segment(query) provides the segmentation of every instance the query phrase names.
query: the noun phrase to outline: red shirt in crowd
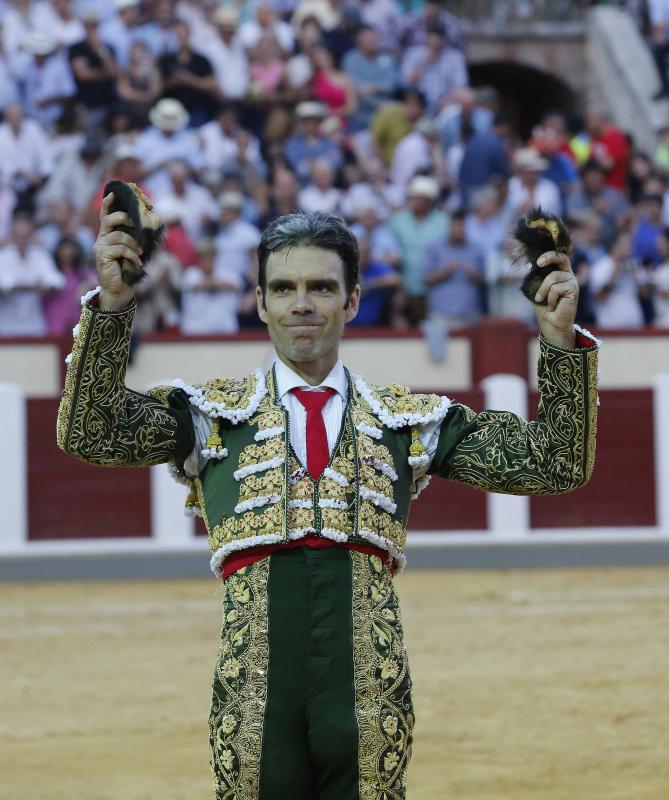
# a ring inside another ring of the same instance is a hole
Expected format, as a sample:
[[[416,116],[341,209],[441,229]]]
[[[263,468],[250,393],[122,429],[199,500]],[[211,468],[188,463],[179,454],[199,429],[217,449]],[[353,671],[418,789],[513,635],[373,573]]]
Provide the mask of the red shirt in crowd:
[[[623,192],[626,187],[630,154],[629,142],[625,135],[615,126],[610,125],[601,136],[592,139],[592,156],[598,161],[602,162],[606,165],[610,164],[606,184]]]

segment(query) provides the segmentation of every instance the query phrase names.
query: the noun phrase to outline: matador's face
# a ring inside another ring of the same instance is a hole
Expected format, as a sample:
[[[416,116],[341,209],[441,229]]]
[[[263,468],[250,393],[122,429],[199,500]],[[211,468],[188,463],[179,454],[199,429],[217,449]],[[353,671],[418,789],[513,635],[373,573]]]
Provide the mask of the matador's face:
[[[347,297],[344,276],[344,267],[338,254],[330,250],[308,246],[299,246],[271,253],[266,264],[266,292],[264,304],[261,289],[257,290],[259,316],[267,325],[270,336],[280,358],[295,363],[306,363],[326,359],[336,352],[346,324],[356,316],[359,306],[360,290],[358,285],[351,296]]]

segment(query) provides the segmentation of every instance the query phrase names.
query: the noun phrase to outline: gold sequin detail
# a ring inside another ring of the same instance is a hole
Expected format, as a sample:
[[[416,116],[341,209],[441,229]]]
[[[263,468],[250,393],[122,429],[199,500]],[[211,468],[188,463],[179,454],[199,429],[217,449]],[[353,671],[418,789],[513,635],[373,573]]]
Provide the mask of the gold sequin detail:
[[[128,389],[124,386],[134,308],[115,313],[98,313],[87,306],[83,308],[58,414],[57,427],[57,442],[60,448],[81,460],[105,466],[146,466],[170,461],[174,457],[177,429],[176,419],[168,410],[163,400],[166,396],[162,387],[152,396],[151,392],[143,394]]]
[[[223,623],[220,652],[214,676],[211,709],[209,720],[212,776],[217,800],[257,800],[260,792],[260,769],[262,750],[263,724],[267,695],[269,657],[268,606],[269,557],[237,571],[226,580],[223,604]]]
[[[597,389],[596,384],[597,355],[595,351],[585,352],[565,349],[550,344],[541,337],[538,378],[540,394],[538,420],[528,422],[511,413],[487,410],[478,414],[463,406],[459,406],[468,421],[475,423],[475,427],[456,447],[449,467],[442,474],[446,477],[489,491],[525,495],[557,494],[574,490],[588,481],[593,467],[595,450]]]
[[[414,716],[411,695],[411,681],[404,642],[399,605],[389,572],[378,557],[352,551],[352,603],[354,634],[354,662],[355,708],[359,732],[359,800],[406,800],[406,770],[411,753]]]

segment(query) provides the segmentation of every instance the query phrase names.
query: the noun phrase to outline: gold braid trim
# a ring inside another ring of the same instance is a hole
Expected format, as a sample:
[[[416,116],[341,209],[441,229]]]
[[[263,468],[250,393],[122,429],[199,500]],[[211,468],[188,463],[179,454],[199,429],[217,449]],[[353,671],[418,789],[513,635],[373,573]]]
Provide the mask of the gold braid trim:
[[[484,490],[521,495],[557,494],[573,490],[585,484],[590,478],[594,463],[597,414],[597,349],[569,349],[556,346],[541,337],[539,361],[539,392],[538,421],[527,422],[509,412],[487,411],[477,414],[462,405],[467,421],[473,423],[473,428],[456,447],[444,476]]]
[[[135,303],[119,312],[101,312],[84,305],[67,374],[57,419],[57,443],[60,448],[82,460],[105,466],[141,466],[162,463],[173,458],[176,445],[177,422],[160,400],[125,388],[124,384]],[[160,388],[156,396],[161,397]]]
[[[270,558],[266,558],[236,572],[224,582],[223,621],[221,647],[214,677],[211,711],[209,720],[212,772],[216,800],[257,800],[260,795],[260,770],[262,750],[263,724],[267,695],[269,655],[268,614],[268,587]]]
[[[352,596],[355,708],[359,734],[359,800],[404,800],[406,796],[406,768],[411,755],[412,736],[414,717],[411,695],[411,681],[404,642],[398,601],[389,572],[378,557],[352,551]]]

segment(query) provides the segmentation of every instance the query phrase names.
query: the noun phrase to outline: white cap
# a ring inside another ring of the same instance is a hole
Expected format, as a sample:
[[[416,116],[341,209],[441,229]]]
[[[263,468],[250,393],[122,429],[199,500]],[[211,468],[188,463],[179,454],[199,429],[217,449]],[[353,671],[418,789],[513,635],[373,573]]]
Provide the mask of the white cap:
[[[544,170],[549,166],[549,162],[545,159],[532,147],[522,147],[517,149],[513,157],[513,168],[519,170],[530,170],[539,172]]]
[[[152,124],[163,132],[175,132],[181,130],[187,126],[190,120],[190,116],[188,112],[181,102],[173,98],[163,98],[156,103],[149,113],[149,118]]]
[[[220,209],[233,208],[241,209],[244,204],[244,197],[242,193],[234,191],[228,191],[222,193],[218,200]]]
[[[239,13],[235,7],[223,6],[216,9],[213,15],[213,21],[217,26],[224,27],[237,27],[239,23]]]
[[[409,184],[407,192],[409,196],[417,196],[426,197],[433,200],[439,196],[439,185],[436,179],[430,176],[426,176],[418,175],[413,178]]]
[[[437,136],[439,132],[438,126],[434,120],[427,116],[423,116],[416,122],[415,127],[416,130],[426,136]]]
[[[33,55],[47,55],[55,51],[58,46],[57,41],[47,33],[35,30],[30,32],[23,41],[23,48],[29,53]]]
[[[323,118],[327,115],[327,111],[325,105],[316,101],[306,101],[298,104],[295,110],[296,116],[301,119],[314,118]]]
[[[119,145],[114,151],[112,157],[114,162],[116,162],[127,159],[139,160],[139,158],[136,149],[130,144],[126,142]]]
[[[183,203],[175,197],[169,195],[165,195],[156,202],[155,210],[158,215],[164,222],[169,223],[182,219],[183,215]]]
[[[140,0],[114,0],[115,8],[119,11],[126,9],[126,8],[137,7],[140,5]]]

